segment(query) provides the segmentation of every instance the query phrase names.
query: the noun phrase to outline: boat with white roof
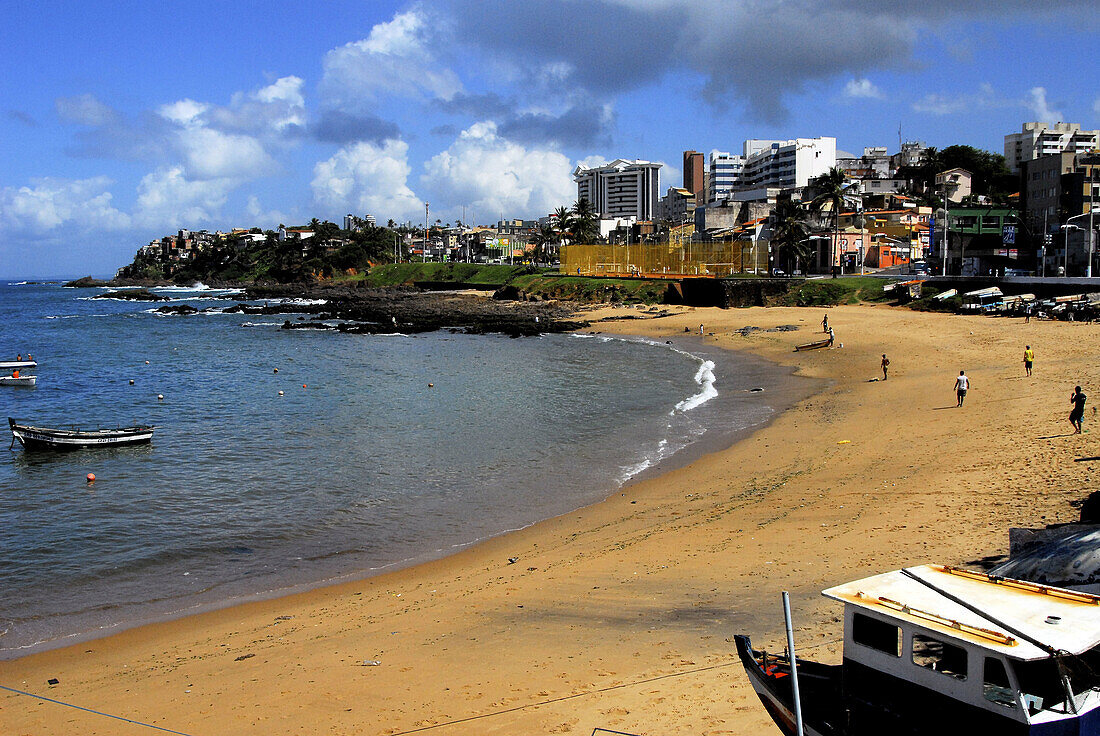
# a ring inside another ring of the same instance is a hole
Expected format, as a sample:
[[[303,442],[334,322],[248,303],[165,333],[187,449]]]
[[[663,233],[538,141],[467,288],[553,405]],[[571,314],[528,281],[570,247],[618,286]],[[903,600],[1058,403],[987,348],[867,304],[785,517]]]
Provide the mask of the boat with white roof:
[[[1100,596],[946,566],[926,565],[882,574],[827,589],[822,594],[845,605],[843,664],[829,665],[795,658],[792,672],[791,657],[754,650],[747,635],[736,636],[737,652],[756,693],[782,732],[794,736],[801,721],[804,733],[814,736],[862,736],[866,734],[932,734],[936,736],[1002,734],[1100,736]]]

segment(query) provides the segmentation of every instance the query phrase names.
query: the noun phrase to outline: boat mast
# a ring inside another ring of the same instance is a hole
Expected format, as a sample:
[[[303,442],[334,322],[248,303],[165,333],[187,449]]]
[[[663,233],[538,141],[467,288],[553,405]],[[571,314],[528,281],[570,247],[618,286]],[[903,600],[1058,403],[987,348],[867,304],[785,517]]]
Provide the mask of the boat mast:
[[[783,591],[782,596],[784,611],[790,672],[792,682],[793,700],[796,722],[797,736],[804,736],[804,732],[799,690],[794,642],[793,629],[789,600],[789,595],[787,591]]]

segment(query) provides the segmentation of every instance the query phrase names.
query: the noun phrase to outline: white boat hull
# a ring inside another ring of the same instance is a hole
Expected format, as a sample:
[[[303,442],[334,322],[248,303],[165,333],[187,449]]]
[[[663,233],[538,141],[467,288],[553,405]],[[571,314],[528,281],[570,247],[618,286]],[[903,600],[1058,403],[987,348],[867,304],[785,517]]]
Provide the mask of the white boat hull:
[[[36,376],[22,376],[18,377],[6,376],[0,376],[0,385],[18,387],[32,387],[36,385]]]

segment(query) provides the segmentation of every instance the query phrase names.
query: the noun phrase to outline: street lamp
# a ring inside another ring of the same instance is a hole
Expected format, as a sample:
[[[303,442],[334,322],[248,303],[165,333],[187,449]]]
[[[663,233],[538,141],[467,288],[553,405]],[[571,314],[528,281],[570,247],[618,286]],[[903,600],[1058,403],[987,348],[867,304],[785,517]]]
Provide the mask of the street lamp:
[[[1087,217],[1089,218],[1088,237],[1088,247],[1086,277],[1092,278],[1092,258],[1093,244],[1092,231],[1093,215],[1100,212],[1100,208],[1095,207],[1091,207],[1089,212],[1073,216],[1067,218],[1066,223],[1062,226],[1063,232],[1067,233],[1064,237],[1066,247],[1066,251],[1064,261],[1064,268],[1068,269],[1068,229],[1086,230],[1084,228],[1069,224],[1072,220]]]

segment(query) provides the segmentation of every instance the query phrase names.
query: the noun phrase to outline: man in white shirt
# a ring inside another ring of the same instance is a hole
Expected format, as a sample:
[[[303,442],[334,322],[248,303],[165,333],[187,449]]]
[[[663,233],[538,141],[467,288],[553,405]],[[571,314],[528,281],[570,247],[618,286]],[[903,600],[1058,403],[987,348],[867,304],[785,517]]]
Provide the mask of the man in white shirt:
[[[956,379],[954,387],[957,395],[957,407],[962,407],[969,387],[969,378],[966,376],[964,371],[960,371],[959,375]]]

